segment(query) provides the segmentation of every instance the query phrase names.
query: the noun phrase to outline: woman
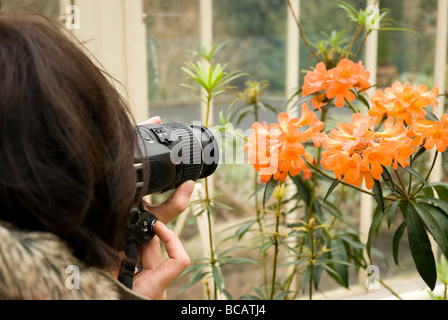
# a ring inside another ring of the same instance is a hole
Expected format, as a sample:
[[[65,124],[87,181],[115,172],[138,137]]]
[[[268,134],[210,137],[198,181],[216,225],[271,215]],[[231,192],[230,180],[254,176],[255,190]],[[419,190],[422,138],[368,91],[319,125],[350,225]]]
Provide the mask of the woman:
[[[81,49],[65,36],[54,24],[39,15],[2,15],[0,17],[0,240],[0,299],[105,299],[166,298],[166,287],[179,276],[189,263],[189,259],[178,238],[165,225],[186,208],[194,187],[193,181],[182,185],[164,205],[146,208],[160,218],[155,227],[157,237],[140,250],[141,260],[144,270],[135,277],[133,291],[128,290],[115,279],[121,262],[119,251],[122,247],[124,223],[136,199],[136,176],[133,166],[133,155],[136,139],[128,108],[104,73],[88,59]],[[165,243],[169,258],[162,263],[159,240]]]

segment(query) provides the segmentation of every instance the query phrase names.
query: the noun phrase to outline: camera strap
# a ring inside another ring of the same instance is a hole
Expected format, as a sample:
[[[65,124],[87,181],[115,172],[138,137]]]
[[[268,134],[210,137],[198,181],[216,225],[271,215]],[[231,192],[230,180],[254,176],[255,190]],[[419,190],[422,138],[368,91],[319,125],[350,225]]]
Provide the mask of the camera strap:
[[[127,243],[125,250],[126,257],[122,261],[118,278],[118,280],[122,283],[128,288],[132,290],[133,286],[133,282],[136,270],[138,263],[138,247],[136,242],[132,241]]]

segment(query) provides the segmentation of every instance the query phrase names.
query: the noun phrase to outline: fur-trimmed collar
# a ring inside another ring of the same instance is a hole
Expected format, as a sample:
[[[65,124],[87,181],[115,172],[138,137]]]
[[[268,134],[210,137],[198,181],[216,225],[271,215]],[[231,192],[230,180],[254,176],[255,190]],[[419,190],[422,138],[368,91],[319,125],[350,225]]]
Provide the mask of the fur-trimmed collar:
[[[144,299],[124,286],[107,273],[97,268],[86,267],[73,256],[65,244],[56,236],[50,233],[18,231],[0,222],[0,300],[15,300],[19,299],[28,300],[111,300]]]

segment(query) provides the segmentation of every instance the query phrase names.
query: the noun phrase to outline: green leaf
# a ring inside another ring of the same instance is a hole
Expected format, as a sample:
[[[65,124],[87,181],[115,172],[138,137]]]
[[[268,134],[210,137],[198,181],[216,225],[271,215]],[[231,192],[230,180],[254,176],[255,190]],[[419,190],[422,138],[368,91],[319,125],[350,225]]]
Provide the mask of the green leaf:
[[[422,199],[422,200],[430,202],[437,205],[447,216],[448,214],[448,202],[442,199],[435,198],[426,196],[418,196],[417,199]]]
[[[425,184],[423,185],[427,185],[428,184],[426,180],[415,170],[409,166],[405,167],[407,168],[404,168],[406,171],[413,175],[419,180]]]
[[[323,204],[324,203],[325,203],[327,199],[334,189],[339,185],[340,181],[337,179],[336,178],[330,186],[324,198]]]
[[[298,175],[294,177],[291,177],[298,190],[298,196],[299,196],[303,199],[306,204],[307,208],[311,207],[310,206],[310,201],[314,198],[310,195],[312,194],[312,189],[310,185],[307,181],[305,181],[301,175]],[[314,211],[318,216],[319,218],[323,219],[323,215],[322,208],[319,201],[315,201],[317,200],[315,198],[313,201],[313,207]]]
[[[238,240],[242,240],[241,239],[244,235],[251,227],[256,221],[254,220],[252,220],[245,223],[236,231],[235,236]]]
[[[436,196],[434,194],[433,188],[431,187],[425,187],[421,189],[423,190],[421,191],[427,196],[432,197]]]
[[[416,161],[422,154],[426,152],[426,149],[423,145],[417,152],[414,156],[412,160],[412,162]]]
[[[437,207],[428,204],[422,203],[413,203],[413,207],[417,212],[436,242],[439,246],[442,252],[446,256],[448,256],[448,217]]]
[[[348,259],[346,250],[344,245],[341,240],[336,238],[330,242],[329,247],[332,251],[330,253],[331,259],[337,261],[347,261]],[[336,263],[332,263],[332,267],[335,271],[340,277],[342,281],[342,285],[346,288],[350,287],[349,286],[349,278],[348,265],[344,264]]]
[[[437,193],[439,198],[444,200],[448,200],[448,188],[443,185],[437,184],[436,184],[432,186],[436,191]]]
[[[311,277],[312,270],[313,266],[312,265],[308,265],[303,275],[302,274],[301,283],[302,281],[301,285],[302,293],[305,293],[307,285],[308,285],[310,277]]]
[[[375,195],[375,198],[380,208],[383,213],[385,212],[385,206],[384,201],[381,184],[380,181],[376,180],[375,180],[372,192],[373,191]]]
[[[222,109],[219,113],[219,119],[222,125],[225,125],[226,123],[226,118],[225,120],[224,116]]]
[[[209,212],[214,219],[216,219],[216,214],[214,208],[211,204],[208,204],[207,207],[208,212]]]
[[[433,121],[437,121],[436,122],[440,121],[436,115],[432,112],[430,110],[426,110],[426,119]]]
[[[366,251],[369,258],[371,259],[371,248],[373,235],[378,228],[381,224],[384,214],[380,209],[379,211],[377,207],[374,213],[372,223],[369,229],[367,242],[366,243]]]
[[[230,291],[229,293],[226,289],[222,288],[221,291],[225,296],[226,296],[227,300],[232,301],[233,299],[232,294],[231,296]]]
[[[259,264],[258,262],[252,259],[239,257],[228,257],[223,260],[226,261],[222,264],[238,264],[249,263],[257,265]]]
[[[212,268],[212,272],[215,283],[220,291],[222,291],[222,277],[221,273],[219,269],[216,265],[213,265]]]
[[[408,206],[406,220],[407,230],[411,253],[418,272],[427,285],[430,287],[431,291],[434,290],[437,278],[436,268],[434,256],[431,248],[431,244],[425,228],[421,220],[413,206]]]
[[[391,224],[397,210],[397,209],[401,202],[401,199],[397,199],[389,208],[388,219],[388,228],[390,229]]]
[[[406,228],[406,222],[404,221],[397,229],[394,235],[393,240],[393,258],[396,265],[399,266],[399,260],[398,256],[399,252],[399,245],[404,232]]]
[[[448,149],[443,152],[442,153],[442,161],[445,171],[448,172]]]
[[[178,294],[182,293],[183,292],[198,282],[202,279],[204,278],[204,276],[208,274],[208,272],[204,272],[204,273],[195,274],[190,280],[190,281],[183,286],[178,292]]]
[[[382,166],[383,167],[383,171],[381,175],[383,179],[383,180],[392,193],[393,195],[397,195],[397,194],[394,182],[389,172],[386,167]]]
[[[280,181],[273,179],[275,178],[271,178],[266,184],[263,196],[263,209],[265,209],[266,204],[269,200],[272,194],[277,186],[279,182]]]
[[[259,250],[259,254],[261,254],[266,251],[269,247],[273,245],[276,242],[273,240],[271,240],[267,242],[260,246]]]

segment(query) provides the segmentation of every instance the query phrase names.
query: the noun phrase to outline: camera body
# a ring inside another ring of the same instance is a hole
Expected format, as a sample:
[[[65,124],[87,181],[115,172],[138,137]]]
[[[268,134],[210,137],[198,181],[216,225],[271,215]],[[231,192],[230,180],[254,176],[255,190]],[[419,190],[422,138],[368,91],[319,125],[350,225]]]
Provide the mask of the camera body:
[[[166,192],[177,188],[186,181],[203,179],[213,174],[218,167],[219,155],[219,145],[210,130],[203,126],[188,126],[178,123],[169,123],[167,124],[153,124],[136,127],[137,140],[138,144],[134,154],[134,165],[137,175],[137,199],[141,199],[143,196]],[[153,227],[158,218],[143,209],[143,205],[140,205],[132,211],[127,223],[127,241],[136,241],[139,246],[147,242],[155,235]]]

